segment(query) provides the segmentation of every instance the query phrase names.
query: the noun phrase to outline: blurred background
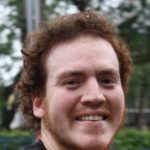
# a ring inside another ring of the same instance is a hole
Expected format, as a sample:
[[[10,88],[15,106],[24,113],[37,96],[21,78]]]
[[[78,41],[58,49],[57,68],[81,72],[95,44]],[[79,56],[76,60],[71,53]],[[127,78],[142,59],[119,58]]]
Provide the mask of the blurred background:
[[[112,149],[119,150],[150,150],[150,76],[149,78],[150,72],[150,0],[85,0],[0,0],[0,150],[13,150],[20,149],[25,145],[30,144],[34,139],[34,134],[27,129],[24,121],[16,104],[17,100],[14,91],[13,93],[14,86],[20,74],[22,63],[22,57],[20,51],[23,46],[23,42],[25,37],[28,32],[34,31],[39,24],[41,20],[47,20],[51,18],[54,18],[60,15],[72,14],[78,11],[83,11],[89,9],[94,9],[99,11],[110,19],[118,28],[118,34],[128,43],[133,59],[134,66],[132,75],[130,79],[130,83],[128,92],[126,95],[127,115],[124,129],[120,132],[115,141]]]

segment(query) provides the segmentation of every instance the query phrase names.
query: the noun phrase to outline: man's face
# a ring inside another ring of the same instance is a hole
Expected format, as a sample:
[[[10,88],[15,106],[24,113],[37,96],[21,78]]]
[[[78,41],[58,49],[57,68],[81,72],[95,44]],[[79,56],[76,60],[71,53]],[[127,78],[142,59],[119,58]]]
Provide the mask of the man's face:
[[[124,117],[124,111],[125,107],[124,100],[124,95],[121,84],[119,72],[119,63],[113,48],[110,43],[103,39],[90,36],[82,36],[72,41],[58,45],[53,48],[51,53],[47,56],[46,65],[47,77],[45,98],[41,104],[36,106],[36,102],[35,101],[34,112],[36,116],[41,118],[41,129],[42,139],[48,149],[53,145],[54,145],[60,149],[83,150],[105,150],[108,146],[121,125]]]

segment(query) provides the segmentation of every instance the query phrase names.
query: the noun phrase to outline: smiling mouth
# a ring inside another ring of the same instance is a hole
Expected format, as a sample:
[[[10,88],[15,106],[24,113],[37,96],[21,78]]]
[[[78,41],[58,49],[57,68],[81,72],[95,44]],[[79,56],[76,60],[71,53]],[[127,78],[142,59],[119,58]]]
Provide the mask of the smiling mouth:
[[[107,119],[107,116],[103,115],[86,115],[78,117],[75,119],[78,121],[102,121]]]

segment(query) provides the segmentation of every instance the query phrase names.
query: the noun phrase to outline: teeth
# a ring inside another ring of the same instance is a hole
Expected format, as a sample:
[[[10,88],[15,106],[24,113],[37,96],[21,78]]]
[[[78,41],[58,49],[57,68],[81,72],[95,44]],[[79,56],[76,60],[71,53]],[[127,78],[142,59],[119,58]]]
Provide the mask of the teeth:
[[[104,119],[104,117],[99,115],[90,115],[86,116],[82,116],[77,119],[80,121],[100,121]]]

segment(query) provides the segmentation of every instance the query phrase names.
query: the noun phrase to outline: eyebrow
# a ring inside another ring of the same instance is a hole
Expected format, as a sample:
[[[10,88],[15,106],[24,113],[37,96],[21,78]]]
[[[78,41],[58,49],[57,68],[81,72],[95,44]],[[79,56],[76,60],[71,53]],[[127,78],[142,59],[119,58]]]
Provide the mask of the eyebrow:
[[[57,76],[59,77],[56,78],[60,79],[68,77],[77,76],[84,76],[86,74],[82,71],[67,71],[65,72],[64,72]]]
[[[118,75],[116,76],[120,75],[119,71],[112,69],[105,69],[107,70],[102,70],[98,72],[98,74],[109,75]]]
[[[57,79],[59,80],[67,77],[80,76],[85,76],[86,73],[84,71],[80,70],[76,71],[68,71],[64,72],[59,75],[58,75]],[[105,70],[101,70],[96,73],[96,75],[110,75],[119,76],[119,74],[120,76],[119,71],[112,69],[103,69]]]

